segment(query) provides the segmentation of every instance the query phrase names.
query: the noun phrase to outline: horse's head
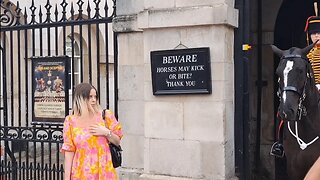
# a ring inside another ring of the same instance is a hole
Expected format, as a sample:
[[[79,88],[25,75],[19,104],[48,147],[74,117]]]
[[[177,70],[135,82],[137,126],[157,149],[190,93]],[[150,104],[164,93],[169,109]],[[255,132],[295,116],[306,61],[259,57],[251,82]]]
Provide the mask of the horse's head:
[[[307,54],[312,48],[314,44],[312,44],[302,49],[295,47],[293,47],[287,50],[281,50],[275,46],[272,46],[272,50],[281,58],[278,66],[276,70],[276,74],[278,75],[279,79],[278,81],[279,85],[278,95],[280,99],[279,112],[281,119],[290,121],[290,120],[294,121],[297,120],[299,110],[301,114],[301,110],[299,107],[304,99],[306,95],[306,87],[308,79],[311,75],[312,72],[310,64],[306,56]]]

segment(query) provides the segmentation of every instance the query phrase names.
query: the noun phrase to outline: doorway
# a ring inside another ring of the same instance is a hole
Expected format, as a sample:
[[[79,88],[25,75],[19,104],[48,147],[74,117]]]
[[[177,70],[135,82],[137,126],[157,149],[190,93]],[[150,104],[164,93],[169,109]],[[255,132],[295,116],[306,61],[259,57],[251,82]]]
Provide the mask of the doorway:
[[[309,16],[314,15],[313,0],[285,0],[281,1],[275,0],[236,0],[236,8],[239,9],[239,26],[235,31],[235,97],[236,101],[235,114],[235,133],[236,173],[240,180],[261,180],[265,179],[272,180],[286,180],[286,167],[285,160],[276,158],[270,155],[270,148],[276,137],[277,124],[275,115],[278,107],[278,97],[276,96],[277,86],[277,78],[274,72],[280,60],[273,55],[270,45],[273,44],[282,49],[287,49],[293,46],[302,47],[306,46],[306,36],[304,29],[306,20]],[[242,51],[242,44],[248,44],[253,47],[248,51]]]

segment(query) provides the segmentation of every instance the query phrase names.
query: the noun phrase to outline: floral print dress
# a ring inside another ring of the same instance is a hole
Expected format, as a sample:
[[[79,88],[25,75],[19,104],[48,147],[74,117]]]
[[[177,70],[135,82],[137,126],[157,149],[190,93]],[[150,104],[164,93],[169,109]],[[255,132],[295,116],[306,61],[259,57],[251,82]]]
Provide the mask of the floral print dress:
[[[64,142],[61,149],[62,152],[67,151],[75,152],[71,172],[71,180],[118,180],[117,174],[112,164],[111,155],[109,147],[107,138],[104,136],[97,136],[91,135],[89,131],[89,127],[80,127],[77,122],[77,116],[70,115],[65,118],[64,125],[63,134]],[[96,122],[101,125],[108,127],[113,133],[117,135],[121,138],[123,136],[120,123],[116,119],[112,112],[107,109],[105,115],[106,120],[103,120],[101,115],[99,116],[95,116],[94,119],[88,119],[88,121]]]

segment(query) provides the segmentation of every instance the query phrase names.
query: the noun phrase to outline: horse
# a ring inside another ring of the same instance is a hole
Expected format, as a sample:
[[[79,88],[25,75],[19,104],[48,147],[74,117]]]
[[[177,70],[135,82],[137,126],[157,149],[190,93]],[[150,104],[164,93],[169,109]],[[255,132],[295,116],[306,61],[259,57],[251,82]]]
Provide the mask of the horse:
[[[310,63],[306,55],[312,49],[315,43],[302,49],[295,47],[286,50],[282,50],[272,44],[272,51],[280,57],[280,61],[276,70],[276,73],[279,78],[278,80],[279,86],[278,94],[280,101],[278,109],[278,117],[283,121],[283,142],[284,150],[287,160],[287,174],[291,180],[303,180],[308,171],[320,155],[320,138],[319,140],[320,124],[319,93],[315,85],[315,81],[313,75],[313,71]]]

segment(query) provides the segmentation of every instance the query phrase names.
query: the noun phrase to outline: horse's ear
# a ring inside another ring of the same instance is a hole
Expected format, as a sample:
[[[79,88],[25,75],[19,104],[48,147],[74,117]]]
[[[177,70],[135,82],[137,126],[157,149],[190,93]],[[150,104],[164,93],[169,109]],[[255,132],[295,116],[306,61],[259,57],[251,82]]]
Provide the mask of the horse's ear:
[[[274,53],[278,55],[280,57],[282,57],[283,53],[283,50],[280,49],[274,45],[271,45],[271,47]]]
[[[302,49],[302,54],[306,54],[305,55],[309,53],[309,52],[315,45],[319,40],[317,40],[317,41],[312,44],[311,44],[306,47]]]

